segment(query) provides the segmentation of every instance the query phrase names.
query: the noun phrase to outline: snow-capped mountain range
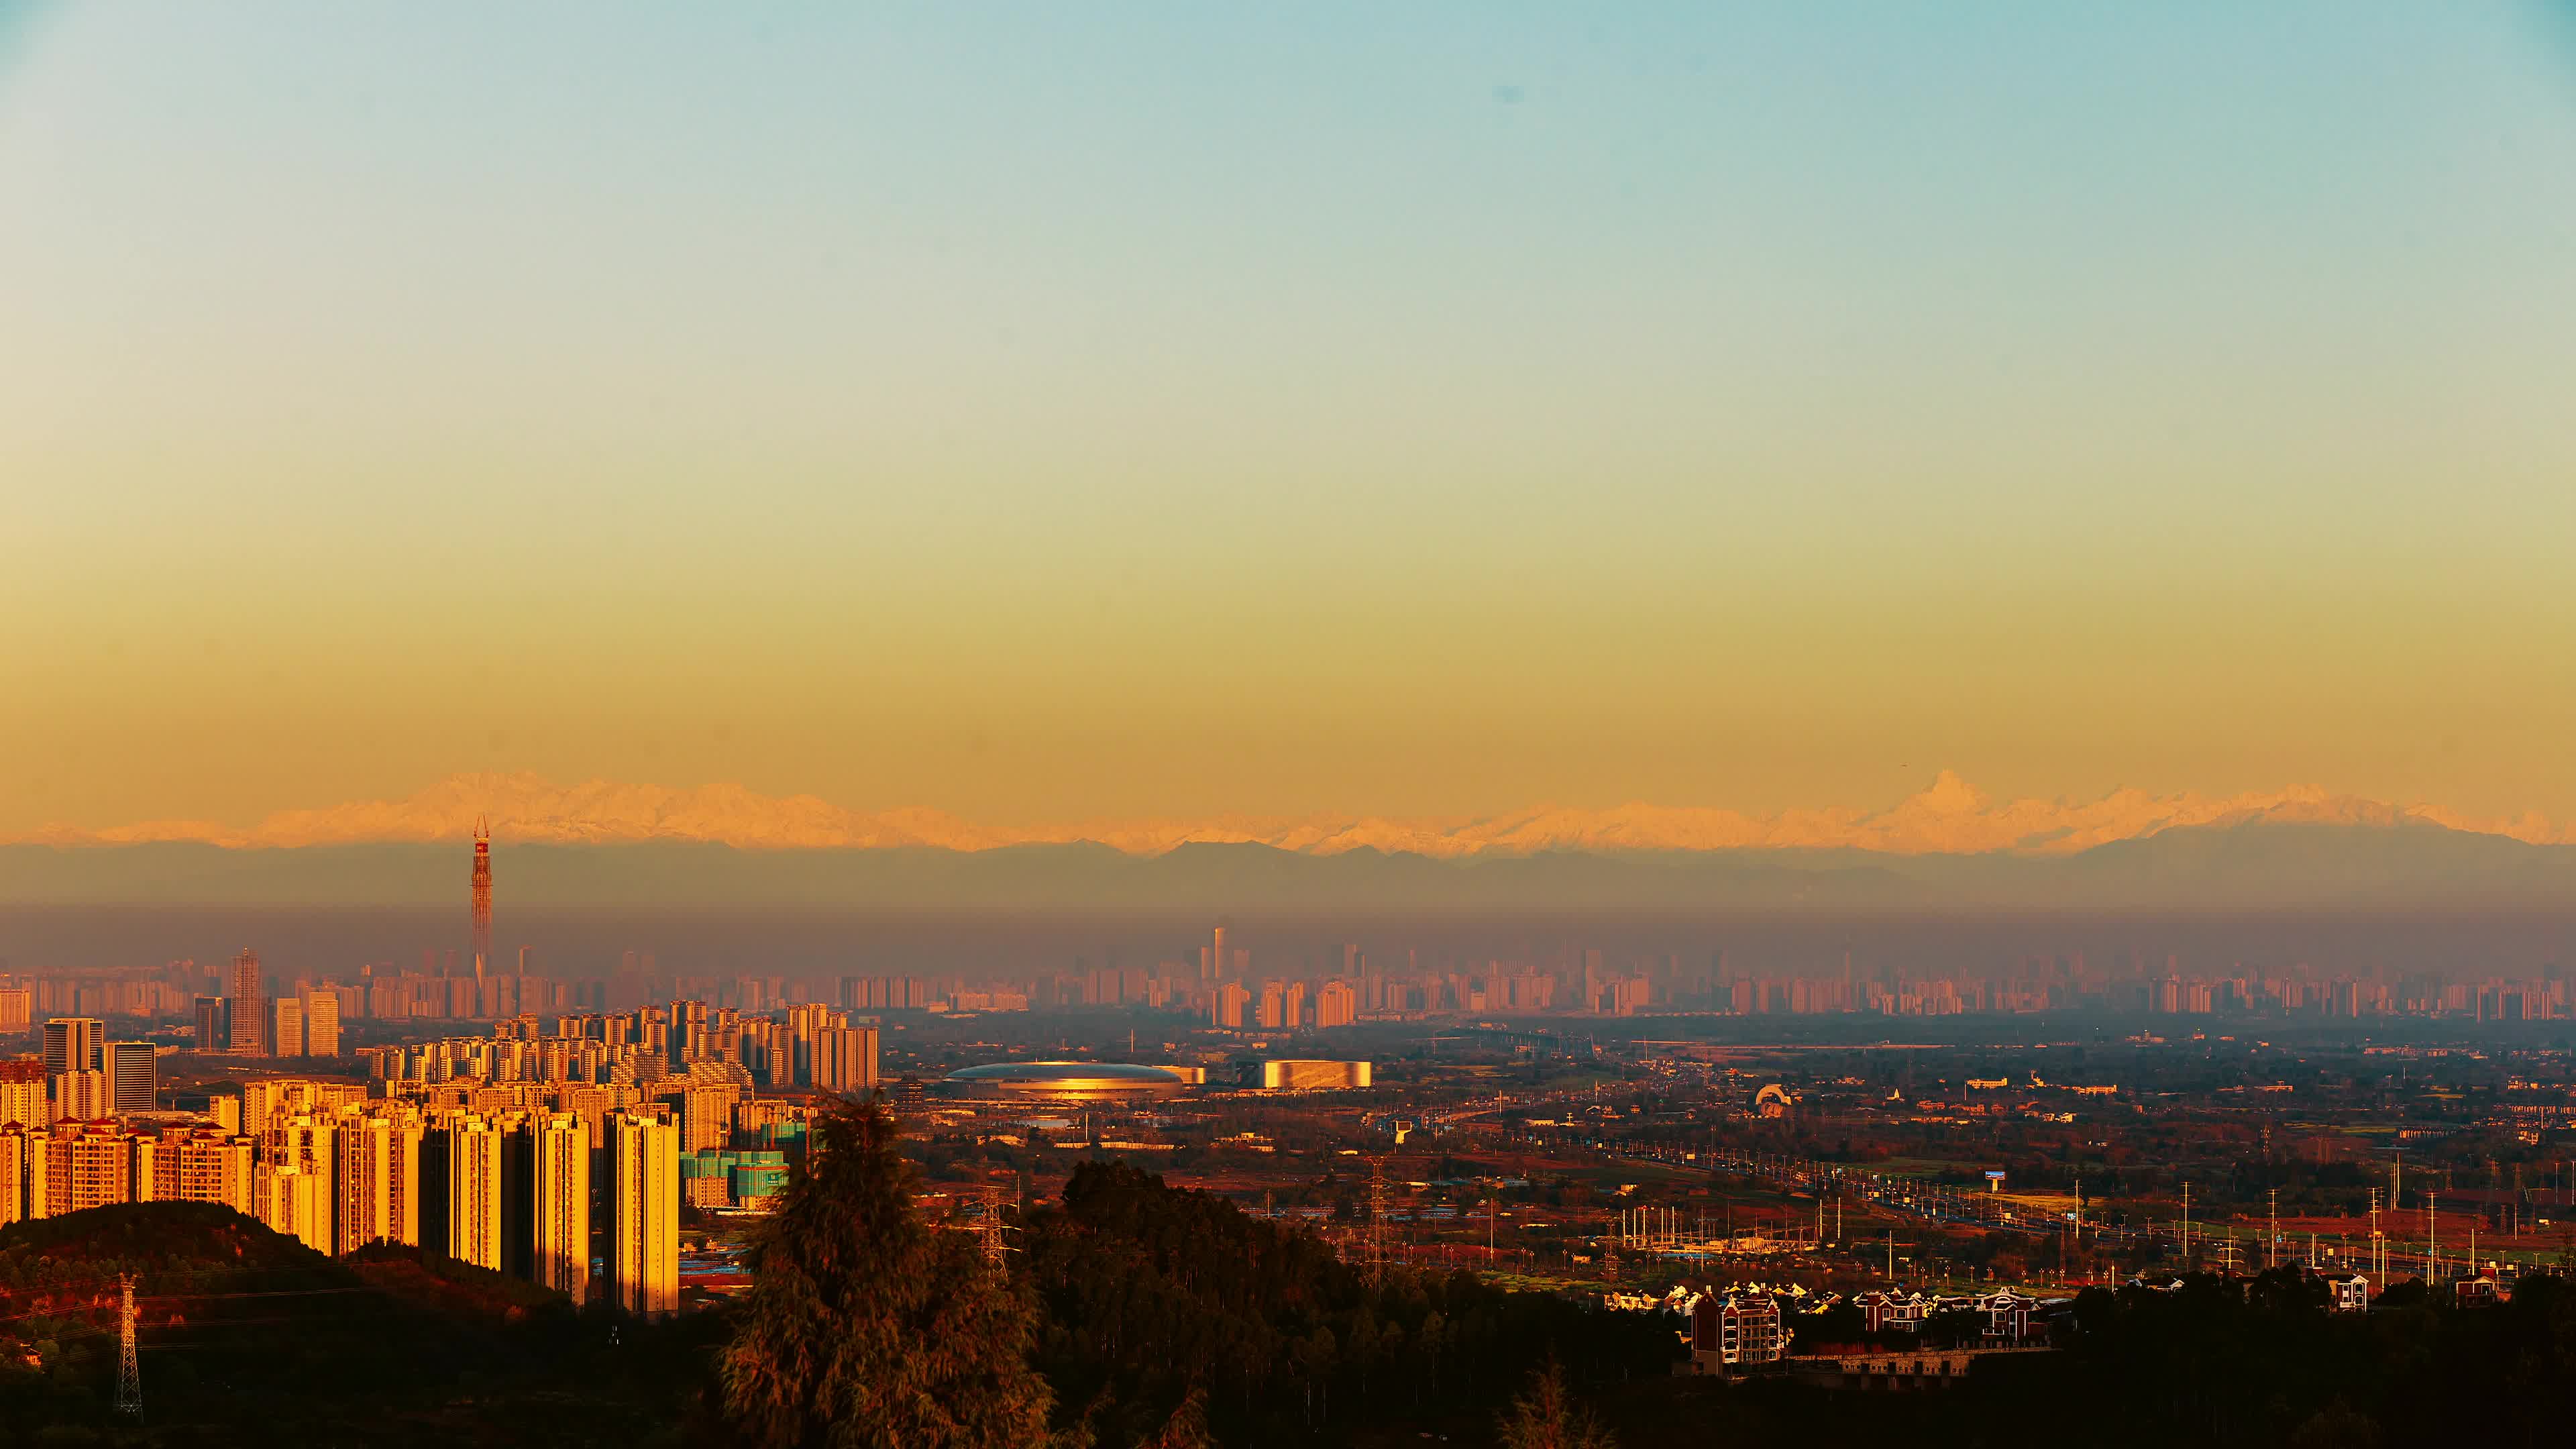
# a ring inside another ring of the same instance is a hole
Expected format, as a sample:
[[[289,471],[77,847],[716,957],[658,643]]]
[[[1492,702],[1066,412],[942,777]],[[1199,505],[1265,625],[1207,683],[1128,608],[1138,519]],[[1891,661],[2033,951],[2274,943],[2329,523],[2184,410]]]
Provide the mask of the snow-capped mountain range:
[[[1760,815],[1719,808],[1630,804],[1606,809],[1538,808],[1492,816],[1422,819],[1346,816],[1117,819],[1015,826],[971,822],[927,807],[858,813],[811,795],[769,796],[729,783],[684,788],[595,780],[569,786],[526,773],[456,775],[403,798],[283,811],[249,826],[171,819],[98,830],[52,826],[18,837],[16,843],[73,846],[182,842],[249,848],[461,840],[485,816],[498,841],[564,845],[688,842],[766,851],[914,847],[975,853],[1015,845],[1093,843],[1143,857],[1191,844],[1250,843],[1305,855],[1334,855],[1361,849],[1452,859],[1574,851],[1607,853],[1846,849],[1900,855],[1991,854],[2059,857],[2176,828],[2262,822],[2378,827],[2419,824],[2537,844],[2566,843],[2569,833],[2536,814],[2509,820],[2475,819],[2428,804],[2391,804],[2306,786],[2221,797],[2122,789],[2093,800],[1992,799],[1946,770],[1928,788],[1884,810],[1810,809]]]

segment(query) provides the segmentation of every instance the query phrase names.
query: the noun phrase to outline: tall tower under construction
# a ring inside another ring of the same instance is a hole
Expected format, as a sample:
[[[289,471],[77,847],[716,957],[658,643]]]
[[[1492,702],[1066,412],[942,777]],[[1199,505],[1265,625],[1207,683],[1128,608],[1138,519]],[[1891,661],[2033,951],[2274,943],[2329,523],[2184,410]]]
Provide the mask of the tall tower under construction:
[[[478,981],[485,976],[490,953],[492,888],[489,832],[486,817],[478,816],[474,832],[471,880],[471,915],[474,974]]]

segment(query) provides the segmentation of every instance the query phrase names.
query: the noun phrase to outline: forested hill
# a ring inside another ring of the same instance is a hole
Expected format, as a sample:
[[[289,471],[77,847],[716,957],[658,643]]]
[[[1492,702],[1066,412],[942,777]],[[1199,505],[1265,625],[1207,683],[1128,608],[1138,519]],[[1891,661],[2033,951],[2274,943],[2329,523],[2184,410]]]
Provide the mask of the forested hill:
[[[1221,1197],[1167,1186],[1160,1178],[1119,1163],[1095,1160],[1076,1169],[1059,1204],[1034,1215],[1026,1232],[1027,1271],[1045,1309],[1039,1363],[1055,1388],[1059,1414],[1088,1420],[1102,1445],[1134,1444],[1166,1420],[1194,1388],[1204,1395],[1211,1427],[1226,1445],[1345,1443],[1372,1429],[1419,1428],[1480,1436],[1491,1431],[1494,1411],[1553,1356],[1579,1386],[1597,1394],[1637,1379],[1667,1377],[1680,1348],[1669,1319],[1597,1311],[1552,1295],[1504,1292],[1467,1273],[1417,1276],[1398,1272],[1376,1286],[1303,1227],[1252,1217]]]
[[[1985,1366],[1947,1393],[1898,1396],[1672,1377],[1674,1321],[1491,1287],[1466,1274],[1364,1276],[1311,1234],[1110,1161],[1080,1166],[1061,1199],[1028,1215],[1011,1271],[1037,1318],[1030,1356],[1045,1378],[1062,1444],[1101,1449],[1223,1444],[1231,1449],[1497,1443],[1498,1414],[1553,1361],[1581,1407],[1608,1423],[1625,1449],[1670,1449],[1707,1443],[1902,1442],[1928,1449],[2017,1443],[2032,1424],[2088,1445],[2382,1449],[2437,1438],[2515,1446],[2555,1443],[2576,1404],[2576,1285],[2550,1275],[2526,1277],[2509,1303],[2464,1309],[2402,1283],[2365,1315],[2330,1312],[2316,1280],[2285,1267],[2246,1281],[2193,1277],[2173,1288],[2084,1292],[2060,1351]],[[101,1209],[0,1231],[0,1444],[653,1445],[748,1442],[724,1414],[715,1368],[736,1316],[726,1307],[658,1327],[576,1312],[537,1290],[412,1250],[379,1249],[334,1262],[219,1207],[160,1203]],[[146,1417],[140,1429],[113,1422],[116,1275],[139,1276]]]
[[[576,1314],[560,1295],[420,1250],[381,1246],[335,1261],[224,1207],[186,1201],[104,1207],[0,1228],[0,1442],[170,1444],[621,1444],[680,1442],[677,1420],[695,1404],[703,1374],[689,1336],[713,1330],[707,1322],[648,1332]],[[120,1273],[136,1275],[145,1422],[138,1432],[113,1423]]]

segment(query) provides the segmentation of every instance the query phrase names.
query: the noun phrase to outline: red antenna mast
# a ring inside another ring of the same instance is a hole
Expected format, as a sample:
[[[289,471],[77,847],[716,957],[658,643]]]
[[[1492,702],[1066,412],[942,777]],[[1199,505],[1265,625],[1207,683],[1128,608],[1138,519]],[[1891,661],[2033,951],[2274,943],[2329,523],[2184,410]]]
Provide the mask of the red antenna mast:
[[[474,974],[478,980],[484,977],[490,952],[492,887],[489,832],[486,817],[478,815],[473,837],[473,856],[471,880],[471,919],[473,936]]]

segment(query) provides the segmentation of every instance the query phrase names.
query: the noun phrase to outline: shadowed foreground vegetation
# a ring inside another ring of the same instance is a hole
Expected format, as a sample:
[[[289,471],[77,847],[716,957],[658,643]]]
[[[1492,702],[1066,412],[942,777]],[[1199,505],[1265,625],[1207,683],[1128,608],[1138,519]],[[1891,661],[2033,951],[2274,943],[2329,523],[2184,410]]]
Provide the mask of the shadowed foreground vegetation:
[[[335,1262],[221,1208],[169,1203],[110,1208],[0,1229],[0,1444],[230,1444],[253,1436],[310,1444],[748,1444],[1130,1449],[1421,1444],[1682,1446],[1712,1440],[1832,1442],[1885,1434],[1915,1445],[1999,1446],[2045,1423],[2088,1444],[2369,1448],[2464,1434],[2503,1446],[2550,1443],[2576,1406],[2576,1286],[2558,1277],[2527,1278],[2509,1304],[2463,1310],[2403,1284],[2365,1316],[2329,1313],[2319,1284],[2285,1268],[2250,1280],[2189,1279],[2175,1292],[2089,1290],[2077,1302],[2062,1352],[1985,1365],[1955,1390],[1923,1396],[1827,1392],[1779,1381],[1734,1385],[1671,1376],[1675,1321],[1492,1287],[1467,1274],[1366,1276],[1309,1233],[1111,1161],[1090,1162],[1023,1223],[1006,1275],[987,1266],[970,1237],[922,1221],[891,1118],[860,1105],[817,1125],[817,1154],[754,1241],[755,1287],[744,1299],[667,1325],[642,1325],[419,1250],[380,1246]],[[140,1426],[114,1422],[116,1274],[141,1274],[146,1417]]]

